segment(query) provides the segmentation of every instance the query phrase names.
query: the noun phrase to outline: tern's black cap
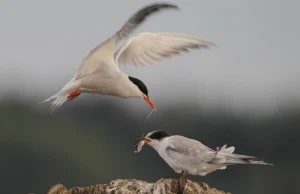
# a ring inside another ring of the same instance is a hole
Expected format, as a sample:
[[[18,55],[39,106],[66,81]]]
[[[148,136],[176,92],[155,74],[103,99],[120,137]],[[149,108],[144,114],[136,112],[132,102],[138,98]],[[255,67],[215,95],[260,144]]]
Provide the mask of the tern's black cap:
[[[166,137],[172,136],[168,133],[163,131],[155,131],[150,134],[149,138],[157,140],[159,140],[159,141]]]
[[[148,97],[148,90],[145,84],[140,80],[136,78],[129,76],[129,80],[133,83],[138,87],[140,91]]]

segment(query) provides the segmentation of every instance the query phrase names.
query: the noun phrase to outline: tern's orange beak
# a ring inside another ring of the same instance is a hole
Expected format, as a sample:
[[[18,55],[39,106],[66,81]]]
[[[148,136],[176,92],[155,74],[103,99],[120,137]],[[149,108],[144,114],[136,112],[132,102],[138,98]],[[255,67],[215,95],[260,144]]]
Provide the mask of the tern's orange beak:
[[[143,139],[142,142],[142,144],[147,144],[152,141],[148,139]]]
[[[151,106],[154,111],[157,111],[156,107],[152,101],[149,97],[145,96],[144,98],[147,103]]]

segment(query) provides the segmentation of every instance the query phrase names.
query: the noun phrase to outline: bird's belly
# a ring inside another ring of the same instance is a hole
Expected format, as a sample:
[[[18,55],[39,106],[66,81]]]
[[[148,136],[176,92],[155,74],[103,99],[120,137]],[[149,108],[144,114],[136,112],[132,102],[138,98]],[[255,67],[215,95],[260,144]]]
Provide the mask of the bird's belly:
[[[181,173],[181,171],[189,172],[189,167],[184,164],[183,164],[178,161],[173,159],[166,155],[161,155],[161,156],[172,169],[177,173]]]
[[[106,75],[104,76],[100,74],[96,74],[96,75],[89,76],[82,79],[81,81],[81,85],[80,90],[81,92],[97,94],[108,95],[116,96],[117,94],[117,89],[116,91],[117,86],[117,82],[115,78],[111,76]]]
[[[82,92],[96,94],[107,95],[111,95],[113,96],[117,94],[110,88],[104,87],[91,88],[87,88],[81,87],[80,90]]]
[[[186,164],[186,163],[175,160],[166,155],[161,155],[162,158],[167,162],[170,167],[174,169],[175,172],[180,173],[180,171],[184,171],[189,173],[189,174],[205,176],[205,175],[221,168],[221,169],[227,166],[223,164],[211,164],[204,162],[201,164],[194,166],[196,165]]]
[[[226,165],[222,164],[208,164],[210,163],[206,164],[205,166],[196,168],[195,170],[196,172],[194,173],[196,173],[203,176],[207,174],[217,170],[220,169],[225,169],[226,167]]]

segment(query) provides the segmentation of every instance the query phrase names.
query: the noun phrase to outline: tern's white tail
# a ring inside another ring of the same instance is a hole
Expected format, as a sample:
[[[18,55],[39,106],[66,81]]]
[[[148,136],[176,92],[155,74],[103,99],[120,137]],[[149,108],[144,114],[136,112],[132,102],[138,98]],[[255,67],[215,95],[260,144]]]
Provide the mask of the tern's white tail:
[[[229,165],[234,164],[259,164],[268,165],[272,165],[274,164],[265,163],[263,159],[256,157],[244,155],[234,154],[233,153],[235,149],[235,147],[228,147],[227,149],[225,144],[221,149],[217,149],[216,156],[210,161],[213,163],[224,163]]]
[[[231,154],[227,156],[226,161],[229,164],[257,164],[268,165],[272,165],[274,164],[267,163],[266,164],[262,158],[261,158],[250,156],[234,154]]]
[[[73,91],[73,84],[75,80],[74,78],[68,82],[61,90],[49,98],[43,101],[42,103],[52,100],[50,107],[50,112],[52,113],[61,106],[70,100],[70,95]]]

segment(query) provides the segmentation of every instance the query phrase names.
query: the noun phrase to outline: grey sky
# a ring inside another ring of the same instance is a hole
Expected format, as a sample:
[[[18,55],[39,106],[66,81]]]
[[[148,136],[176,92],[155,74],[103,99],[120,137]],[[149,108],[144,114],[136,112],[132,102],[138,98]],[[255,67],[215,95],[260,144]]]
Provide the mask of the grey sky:
[[[145,22],[137,32],[146,31],[167,31],[187,33],[200,36],[215,42],[219,48],[201,51],[194,51],[172,59],[164,61],[157,66],[142,68],[128,67],[122,68],[125,72],[144,81],[148,87],[151,96],[155,102],[166,103],[175,103],[184,99],[197,101],[201,105],[213,106],[221,102],[232,108],[268,108],[275,109],[279,104],[300,100],[299,36],[300,32],[299,20],[300,16],[299,7],[300,1],[258,0],[243,0],[212,1],[196,0],[194,1],[169,1],[178,4],[182,11],[167,11],[156,15]],[[122,1],[109,1],[93,0],[89,1],[61,0],[44,1],[36,0],[18,1],[0,0],[0,22],[1,26],[0,47],[0,94],[16,91],[22,96],[38,100],[46,98],[60,89],[73,75],[76,69],[90,50],[110,36],[138,9],[153,1],[148,0]],[[81,101],[85,100],[84,96]]]

